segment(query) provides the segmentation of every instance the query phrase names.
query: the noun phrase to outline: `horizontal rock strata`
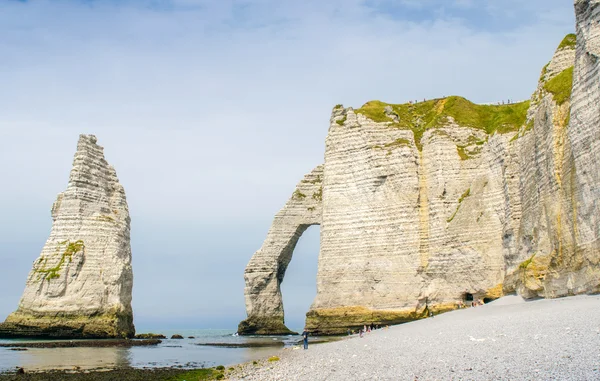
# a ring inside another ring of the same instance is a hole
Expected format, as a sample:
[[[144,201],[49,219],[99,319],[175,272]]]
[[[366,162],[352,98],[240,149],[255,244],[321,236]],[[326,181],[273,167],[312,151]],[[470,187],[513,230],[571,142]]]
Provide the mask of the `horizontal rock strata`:
[[[59,194],[52,208],[53,223],[50,235],[39,257],[35,261],[27,279],[26,286],[17,310],[8,316],[5,322],[0,325],[0,337],[88,338],[133,337],[134,330],[131,300],[133,277],[131,263],[130,234],[130,219],[124,189],[119,183],[114,168],[105,161],[102,147],[96,145],[96,138],[91,135],[80,135],[67,189]]]
[[[277,214],[262,246],[254,255],[245,270],[244,278],[246,283],[245,292],[246,309],[249,317],[240,323],[238,329],[238,333],[247,335],[274,334],[288,334],[293,333],[284,325],[284,312],[280,288],[281,283],[295,247],[299,238],[306,229],[312,225],[318,225],[322,217],[322,188],[323,166],[318,166],[299,183],[286,204]]]
[[[600,188],[600,78],[597,67],[600,48],[600,1],[576,0],[577,34],[564,38],[548,65],[543,68],[537,88],[529,101],[497,105],[476,105],[459,96],[397,105],[372,100],[357,110],[339,105],[334,108],[327,137],[322,179],[322,206],[321,241],[317,280],[317,295],[307,315],[307,327],[315,333],[335,334],[367,324],[396,324],[452,309],[471,300],[491,300],[514,291],[527,298],[542,297],[549,298],[600,291]],[[266,281],[262,273],[252,271],[256,276],[246,284],[246,303],[256,323],[276,315],[261,309],[267,302],[257,290]],[[276,264],[280,252],[275,248],[269,252],[259,251],[262,263]],[[277,319],[282,319],[283,306],[277,310]],[[248,268],[256,266],[256,254]]]

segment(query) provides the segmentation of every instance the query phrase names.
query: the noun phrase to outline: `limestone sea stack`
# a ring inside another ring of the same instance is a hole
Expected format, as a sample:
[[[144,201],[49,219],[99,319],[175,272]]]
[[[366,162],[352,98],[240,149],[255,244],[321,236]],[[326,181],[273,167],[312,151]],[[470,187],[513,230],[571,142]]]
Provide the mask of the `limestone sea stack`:
[[[320,224],[321,240],[317,278],[317,295],[307,315],[306,325],[314,333],[335,334],[367,324],[397,324],[456,308],[461,303],[481,299],[494,299],[508,293],[517,293],[526,298],[552,298],[600,291],[600,4],[599,0],[576,0],[577,33],[565,37],[542,72],[531,100],[480,106],[458,96],[401,104],[370,101],[358,109],[337,105],[332,112],[318,194],[319,203],[309,204],[313,189],[301,190],[310,184],[301,183],[284,209],[278,214],[261,249],[252,258],[245,271],[247,320],[238,326],[240,334],[283,332],[283,310],[279,290],[296,241],[307,224]]]
[[[108,164],[104,157],[103,148],[96,144],[96,137],[92,135],[80,135],[67,189],[58,195],[51,212],[53,221],[50,235],[40,255],[34,262],[17,310],[8,316],[5,322],[0,325],[0,337],[81,338],[100,338],[133,337],[135,332],[131,305],[133,277],[131,262],[130,233],[130,218],[124,188],[120,185],[114,168]]]

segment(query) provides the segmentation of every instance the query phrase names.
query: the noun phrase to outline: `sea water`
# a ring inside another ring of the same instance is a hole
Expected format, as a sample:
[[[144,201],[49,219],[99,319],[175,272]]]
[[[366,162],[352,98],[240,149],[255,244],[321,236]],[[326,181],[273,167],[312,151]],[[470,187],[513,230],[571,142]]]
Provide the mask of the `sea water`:
[[[295,345],[302,338],[298,335],[282,336],[262,336],[258,337],[234,336],[235,330],[158,330],[152,332],[166,335],[168,339],[162,339],[162,343],[156,346],[133,347],[129,348],[111,347],[39,348],[29,348],[25,351],[14,351],[9,348],[0,348],[0,372],[13,370],[17,367],[22,367],[27,370],[74,369],[109,369],[127,367],[141,368],[148,367],[175,367],[188,368],[211,367],[219,365],[227,366],[267,357],[275,353],[285,346]],[[265,344],[274,343],[274,346],[239,348],[232,348],[196,345],[204,343],[241,344]],[[34,340],[0,340],[0,343],[13,343],[21,341],[30,342]],[[170,339],[172,334],[181,334],[185,339]]]

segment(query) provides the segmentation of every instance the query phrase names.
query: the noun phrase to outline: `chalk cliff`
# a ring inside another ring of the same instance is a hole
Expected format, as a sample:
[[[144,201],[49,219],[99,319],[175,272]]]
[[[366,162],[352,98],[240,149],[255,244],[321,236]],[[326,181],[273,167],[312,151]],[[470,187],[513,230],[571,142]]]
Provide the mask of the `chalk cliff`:
[[[107,337],[131,337],[135,334],[131,304],[133,277],[131,263],[130,234],[130,219],[124,189],[119,183],[114,168],[105,161],[102,147],[96,145],[96,137],[91,135],[80,135],[67,189],[59,194],[52,208],[53,225],[50,235],[39,257],[35,261],[27,279],[26,286],[17,310],[0,325],[0,337],[102,338]]]
[[[600,212],[597,200],[600,196],[600,79],[597,65],[600,52],[600,0],[576,0],[577,34],[565,36],[548,65],[543,68],[537,87],[529,101],[500,105],[477,105],[457,96],[407,104],[388,104],[374,100],[355,110],[338,105],[333,109],[326,145],[319,205],[321,212],[311,223],[321,225],[321,241],[317,280],[317,295],[307,315],[306,326],[316,333],[335,334],[365,324],[394,324],[457,308],[459,301],[493,299],[514,291],[528,298],[600,292]],[[256,323],[250,331],[241,323],[240,333],[276,333],[285,331],[279,288],[294,246],[271,245],[289,234],[279,235],[277,217],[268,237],[246,269],[246,305],[250,319]],[[301,224],[288,220],[287,230],[302,234]],[[267,283],[274,291],[268,294],[261,291]],[[276,303],[277,310],[263,308]]]
[[[245,271],[245,299],[248,318],[239,324],[239,332],[246,334],[287,334],[292,333],[284,324],[284,312],[280,288],[286,269],[292,258],[292,253],[302,233],[309,227],[320,223],[322,216],[322,189],[323,167],[319,165],[297,185],[291,197],[282,210],[278,212],[262,246],[253,256]]]

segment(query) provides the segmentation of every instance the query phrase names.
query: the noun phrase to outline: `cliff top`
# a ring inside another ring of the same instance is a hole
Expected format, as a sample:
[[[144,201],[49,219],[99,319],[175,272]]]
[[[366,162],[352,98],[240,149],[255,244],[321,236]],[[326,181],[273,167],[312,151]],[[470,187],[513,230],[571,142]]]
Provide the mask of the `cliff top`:
[[[460,96],[452,96],[444,98],[436,99],[416,103],[390,104],[379,101],[369,101],[354,112],[363,115],[376,122],[389,122],[391,127],[413,130],[417,143],[426,130],[447,124],[449,116],[459,125],[484,130],[487,134],[515,132],[525,123],[530,101],[500,105],[486,105],[476,104]]]
[[[451,96],[415,103],[391,104],[375,100],[366,103],[354,112],[362,115],[376,122],[388,122],[389,126],[404,129],[410,129],[414,132],[416,144],[420,147],[420,140],[424,132],[429,129],[443,126],[453,119],[458,125],[482,130],[489,134],[516,132],[527,123],[527,113],[532,101],[498,105],[476,104],[460,96]],[[559,105],[570,99],[572,83],[572,57],[576,42],[576,34],[568,34],[561,41],[551,62],[543,68],[539,86],[546,91],[553,94],[555,100]]]
[[[565,36],[565,37],[561,42],[558,47],[557,50],[561,50],[565,48],[575,49],[576,45],[576,35],[574,34],[569,34]]]

